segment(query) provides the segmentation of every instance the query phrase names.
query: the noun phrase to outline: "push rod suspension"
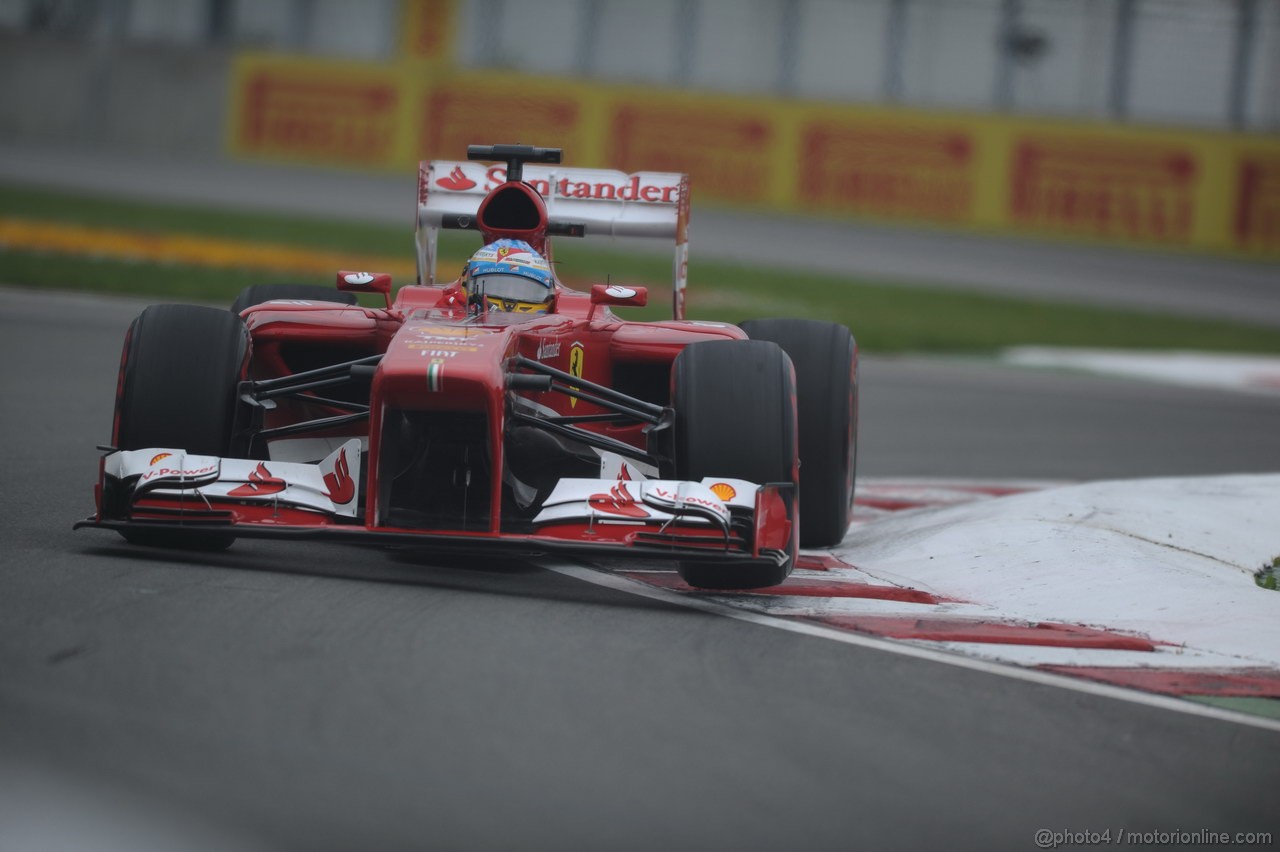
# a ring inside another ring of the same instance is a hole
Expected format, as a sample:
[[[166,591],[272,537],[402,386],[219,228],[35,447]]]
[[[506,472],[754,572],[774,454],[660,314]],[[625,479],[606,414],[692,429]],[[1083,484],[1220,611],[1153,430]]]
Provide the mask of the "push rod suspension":
[[[625,443],[599,434],[568,425],[564,425],[520,412],[512,412],[510,416],[515,421],[557,434],[575,441],[636,460],[652,464],[655,460],[649,453]]]
[[[512,359],[515,365],[557,379],[567,387],[561,392],[569,392],[576,388],[578,392],[571,392],[570,395],[586,399],[578,394],[585,392],[594,395],[595,399],[588,400],[609,408],[626,409],[623,413],[634,411],[642,414],[641,419],[656,423],[664,415],[664,407],[640,400],[599,384],[585,380],[568,373],[522,356],[517,356]]]
[[[249,382],[249,390],[256,395],[282,388],[295,388],[299,385],[306,385],[315,380],[337,377],[343,382],[351,377],[353,367],[369,366],[378,364],[383,356],[379,354],[355,360],[318,368],[272,379]]]

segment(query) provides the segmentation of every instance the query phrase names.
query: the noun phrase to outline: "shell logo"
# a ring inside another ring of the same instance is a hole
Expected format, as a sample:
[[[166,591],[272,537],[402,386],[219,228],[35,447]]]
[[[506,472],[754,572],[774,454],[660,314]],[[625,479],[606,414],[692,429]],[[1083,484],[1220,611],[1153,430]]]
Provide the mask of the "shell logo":
[[[735,489],[727,483],[720,482],[712,485],[710,489],[717,497],[723,501],[727,501],[733,499],[737,493]]]
[[[153,466],[159,462],[167,458],[171,457],[172,454],[166,452],[155,455],[149,462],[149,466]]]

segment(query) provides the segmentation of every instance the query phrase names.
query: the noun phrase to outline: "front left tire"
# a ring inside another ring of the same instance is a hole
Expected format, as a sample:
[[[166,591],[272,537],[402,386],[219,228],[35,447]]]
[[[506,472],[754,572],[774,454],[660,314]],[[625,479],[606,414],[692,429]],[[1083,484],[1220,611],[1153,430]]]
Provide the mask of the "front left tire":
[[[800,513],[803,518],[800,534],[802,547],[815,548],[835,546],[843,540],[850,525],[855,492],[858,412],[857,345],[849,329],[840,324],[806,319],[766,319],[741,322],[740,326],[752,340],[769,340],[780,346],[792,360],[796,375],[801,494]]]

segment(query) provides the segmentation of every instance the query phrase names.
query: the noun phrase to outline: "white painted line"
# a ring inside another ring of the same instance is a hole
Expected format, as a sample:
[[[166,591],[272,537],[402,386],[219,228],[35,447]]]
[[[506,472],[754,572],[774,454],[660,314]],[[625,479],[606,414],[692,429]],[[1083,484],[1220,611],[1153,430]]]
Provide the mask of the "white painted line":
[[[1113,668],[1149,668],[1167,671],[1210,669],[1258,669],[1258,663],[1252,660],[1167,646],[1158,646],[1156,651],[1138,651],[1092,648],[1037,646],[991,643],[918,641],[911,643],[954,653],[1017,665],[1041,665]]]
[[[789,584],[793,593],[688,594],[635,579],[568,567],[561,572],[637,594],[777,628],[1038,682],[1189,712],[1187,700],[1040,670],[1040,666],[1152,669],[1157,672],[1280,670],[1280,595],[1256,588],[1250,570],[1280,546],[1267,522],[1280,514],[1280,474],[1087,483],[1047,488],[1035,481],[875,480],[863,486],[859,498],[898,506],[852,526],[841,547],[809,554],[830,564],[826,570],[797,570]],[[1049,623],[1078,626],[1147,639],[1158,645],[1153,652],[1078,646],[890,638],[800,619],[843,616],[986,620],[994,624]],[[924,603],[840,594],[847,583],[850,592],[896,588],[930,593],[948,601]],[[642,571],[658,582],[676,575],[669,569]],[[1280,721],[1249,718],[1255,724],[1280,731]],[[1243,716],[1213,707],[1239,723]]]
[[[1280,720],[1253,716],[1187,700],[1133,690],[1042,671],[1017,667],[983,659],[977,659],[928,647],[852,633],[805,622],[799,622],[730,607],[711,599],[691,596],[653,586],[619,575],[570,563],[543,561],[541,567],[585,582],[650,599],[791,632],[899,655],[958,667],[1027,682],[1261,729],[1280,732]]]
[[[887,580],[881,576],[871,574],[853,566],[847,567],[835,567],[820,571],[807,571],[799,570],[793,571],[792,578],[819,581],[847,582],[874,589],[893,589],[919,591],[930,591],[915,584],[906,584]],[[894,515],[901,515],[900,511]]]

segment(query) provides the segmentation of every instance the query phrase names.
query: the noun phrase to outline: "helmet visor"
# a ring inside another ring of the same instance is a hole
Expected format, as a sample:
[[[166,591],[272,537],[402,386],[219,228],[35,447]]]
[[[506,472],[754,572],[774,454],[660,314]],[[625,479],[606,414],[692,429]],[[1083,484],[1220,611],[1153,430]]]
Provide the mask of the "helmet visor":
[[[473,298],[483,298],[496,301],[540,304],[548,301],[551,295],[551,289],[537,281],[520,275],[512,274],[491,273],[477,276],[472,279],[470,291]]]

